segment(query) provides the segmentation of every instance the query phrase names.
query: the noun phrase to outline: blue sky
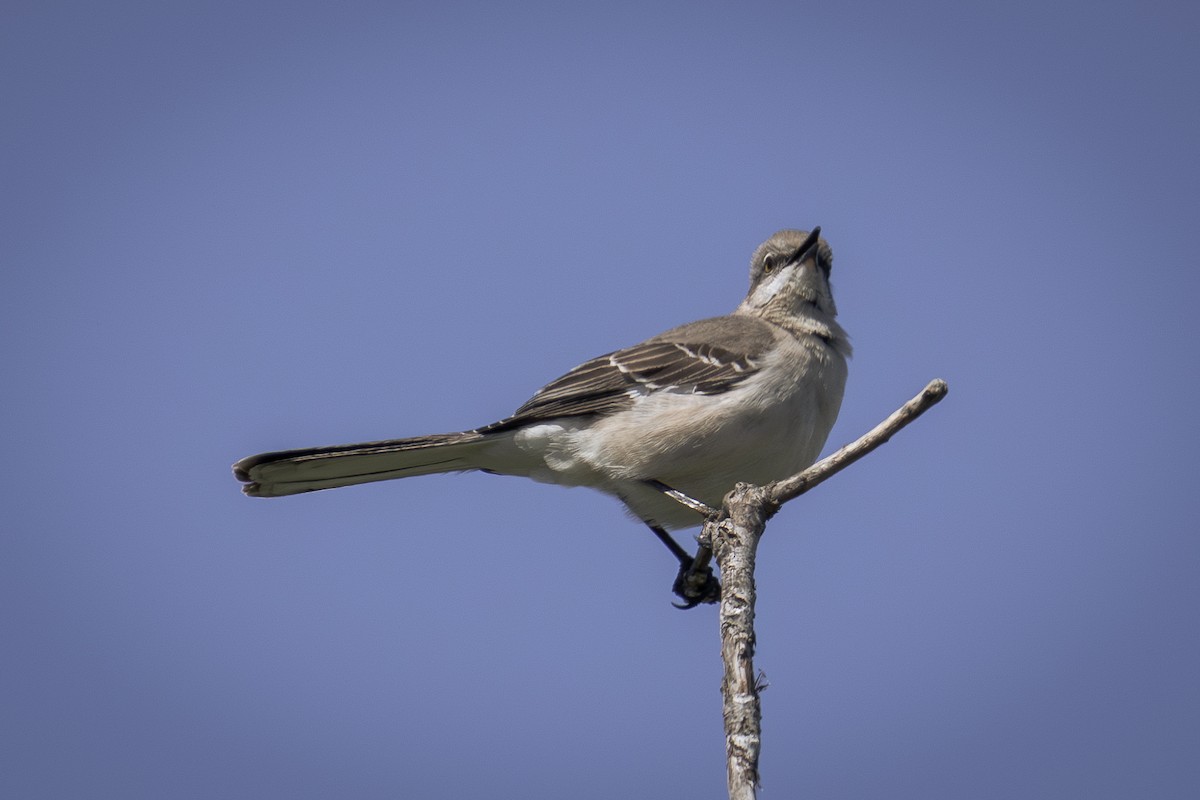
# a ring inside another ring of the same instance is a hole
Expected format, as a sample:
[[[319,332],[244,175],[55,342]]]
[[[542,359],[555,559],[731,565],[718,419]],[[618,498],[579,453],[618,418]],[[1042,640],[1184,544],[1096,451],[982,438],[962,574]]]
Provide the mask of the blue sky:
[[[1195,232],[1200,213],[1199,13],[1189,4],[733,3],[499,3],[9,3],[1,14],[0,368],[4,378],[3,537],[0,541],[0,795],[26,798],[723,797],[724,776],[715,610],[670,608],[671,558],[609,498],[502,477],[439,476],[269,501],[241,497],[228,464],[255,451],[466,429],[505,416],[542,384],[583,360],[695,318],[727,312],[742,298],[750,251],[776,228],[821,225],[835,252],[834,289],[857,351],[832,447],[853,439],[937,376],[950,382],[950,398],[889,445],[775,517],[760,550],[759,665],[766,673],[763,796],[840,798],[1185,798],[1200,792],[1200,547],[1192,470],[1199,436]]]

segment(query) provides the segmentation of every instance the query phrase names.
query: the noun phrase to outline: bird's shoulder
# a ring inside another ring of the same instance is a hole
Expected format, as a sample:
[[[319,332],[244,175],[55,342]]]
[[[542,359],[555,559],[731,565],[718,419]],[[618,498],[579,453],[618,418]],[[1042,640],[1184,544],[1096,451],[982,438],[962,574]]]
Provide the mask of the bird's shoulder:
[[[744,357],[752,358],[763,355],[777,343],[782,332],[779,327],[758,317],[738,314],[703,319],[673,328],[647,340],[644,344],[663,342],[686,345],[702,344]]]

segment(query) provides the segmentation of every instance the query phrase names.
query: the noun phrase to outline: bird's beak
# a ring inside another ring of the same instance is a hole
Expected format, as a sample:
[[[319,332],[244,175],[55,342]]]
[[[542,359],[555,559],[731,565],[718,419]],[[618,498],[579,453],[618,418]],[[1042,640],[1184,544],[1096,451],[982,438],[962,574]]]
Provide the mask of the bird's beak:
[[[821,227],[815,226],[798,249],[795,258],[792,260],[796,263],[803,262],[810,252],[814,251],[819,242]]]

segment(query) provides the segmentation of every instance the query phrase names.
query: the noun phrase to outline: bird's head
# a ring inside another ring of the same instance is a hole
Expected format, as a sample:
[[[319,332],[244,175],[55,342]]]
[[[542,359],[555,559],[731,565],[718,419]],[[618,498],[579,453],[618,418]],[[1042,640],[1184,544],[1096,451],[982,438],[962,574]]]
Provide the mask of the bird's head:
[[[750,289],[739,310],[767,318],[778,317],[792,317],[814,307],[830,317],[836,317],[837,311],[831,292],[829,279],[832,263],[832,251],[828,243],[820,237],[820,228],[816,227],[811,232],[788,229],[778,231],[756,249],[751,260]]]

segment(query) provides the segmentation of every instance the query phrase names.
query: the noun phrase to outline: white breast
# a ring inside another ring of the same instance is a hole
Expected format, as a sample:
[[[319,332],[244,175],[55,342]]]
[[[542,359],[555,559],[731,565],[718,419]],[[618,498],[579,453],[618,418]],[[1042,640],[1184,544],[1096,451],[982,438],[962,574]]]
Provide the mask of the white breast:
[[[674,529],[700,524],[700,516],[642,483],[652,478],[715,507],[737,482],[762,484],[789,476],[810,465],[818,457],[840,409],[847,371],[845,358],[818,338],[807,336],[782,340],[753,376],[726,393],[710,396],[659,392],[638,398],[632,407],[605,418],[563,418],[497,435],[483,447],[479,466],[492,472],[526,476],[539,481],[569,486],[589,486],[621,498],[638,518]]]
[[[840,408],[847,373],[845,359],[817,338],[785,339],[757,374],[725,394],[710,396],[663,393],[648,396],[629,410],[568,433],[556,453],[564,483],[591,485],[622,497],[637,516],[674,528],[698,524],[700,520],[690,511],[639,483],[646,479],[656,479],[711,505],[719,505],[724,495],[739,481],[761,484],[786,477],[810,465],[819,456]]]

